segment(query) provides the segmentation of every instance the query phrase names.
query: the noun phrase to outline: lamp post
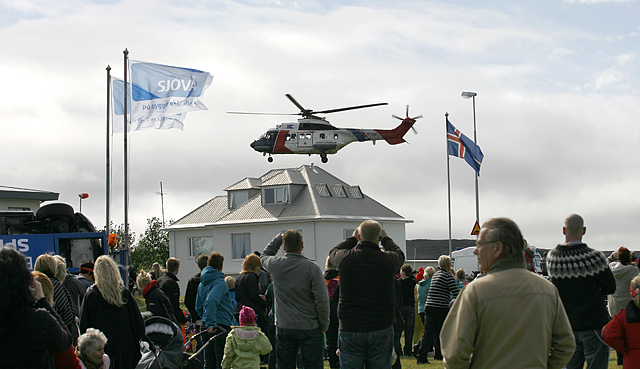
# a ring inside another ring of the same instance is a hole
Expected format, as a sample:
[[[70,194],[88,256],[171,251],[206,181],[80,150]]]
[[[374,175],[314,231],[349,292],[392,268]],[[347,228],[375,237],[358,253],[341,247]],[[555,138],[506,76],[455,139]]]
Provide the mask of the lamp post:
[[[80,199],[80,205],[79,212],[82,213],[82,200],[88,198],[89,196],[89,194],[87,193],[81,193],[78,195]]]
[[[466,99],[472,99],[473,104],[473,108],[474,138],[474,142],[477,146],[476,122],[475,98],[478,94],[475,92],[462,91],[461,96]],[[475,180],[475,184],[476,206],[476,221],[479,226],[479,199],[478,182],[478,178],[479,174],[476,172]]]

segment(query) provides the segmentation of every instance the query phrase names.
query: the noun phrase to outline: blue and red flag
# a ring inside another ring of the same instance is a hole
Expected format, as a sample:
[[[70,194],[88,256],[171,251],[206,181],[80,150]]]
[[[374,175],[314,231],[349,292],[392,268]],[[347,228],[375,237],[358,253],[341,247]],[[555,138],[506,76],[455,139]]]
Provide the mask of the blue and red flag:
[[[484,156],[480,147],[454,127],[447,118],[447,127],[448,155],[455,156],[464,159],[476,172],[479,176],[480,167]]]

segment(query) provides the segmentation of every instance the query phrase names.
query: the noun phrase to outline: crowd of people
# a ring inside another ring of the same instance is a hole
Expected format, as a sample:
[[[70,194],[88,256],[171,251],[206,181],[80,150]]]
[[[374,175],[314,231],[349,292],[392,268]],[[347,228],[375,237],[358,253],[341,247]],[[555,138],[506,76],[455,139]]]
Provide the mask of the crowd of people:
[[[538,274],[526,254],[526,243],[516,223],[506,218],[492,218],[483,223],[475,248],[481,274],[469,283],[464,270],[453,271],[450,257],[442,254],[436,267],[415,270],[404,262],[405,254],[376,220],[364,221],[349,237],[329,251],[324,272],[316,263],[303,255],[303,236],[293,229],[276,235],[263,251],[245,256],[241,273],[235,278],[223,274],[224,256],[216,251],[195,258],[200,272],[188,280],[184,301],[191,319],[180,309],[179,259],[168,258],[165,271],[157,262],[149,273],[140,270],[136,281],[150,314],[166,318],[178,327],[192,323],[198,336],[197,348],[212,339],[202,355],[205,369],[258,368],[261,364],[273,369],[322,369],[326,358],[331,369],[401,369],[400,357],[415,357],[418,364],[429,364],[429,357],[443,361],[446,368],[584,368],[608,368],[610,347],[618,351],[618,363],[626,369],[640,367],[640,273],[628,249],[621,247],[612,261],[581,241],[586,231],[582,217],[574,213],[565,219],[563,230],[565,240],[545,256],[547,278]],[[106,254],[81,265],[78,277],[68,273],[63,258],[45,254],[38,257],[31,273],[23,256],[11,247],[0,248],[0,344],[13,350],[0,350],[0,368],[135,368],[141,358],[140,340],[145,339],[145,324],[132,293],[124,286],[117,264]],[[424,329],[421,337],[413,337],[416,312]]]

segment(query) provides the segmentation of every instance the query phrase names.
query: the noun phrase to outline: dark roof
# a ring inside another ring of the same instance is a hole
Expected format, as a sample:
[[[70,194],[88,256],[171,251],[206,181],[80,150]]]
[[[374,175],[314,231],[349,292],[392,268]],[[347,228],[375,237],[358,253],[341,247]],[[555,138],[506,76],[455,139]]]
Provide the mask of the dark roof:
[[[7,199],[15,199],[34,200],[45,201],[58,200],[60,194],[53,192],[39,190],[5,186],[0,186],[0,198]]]

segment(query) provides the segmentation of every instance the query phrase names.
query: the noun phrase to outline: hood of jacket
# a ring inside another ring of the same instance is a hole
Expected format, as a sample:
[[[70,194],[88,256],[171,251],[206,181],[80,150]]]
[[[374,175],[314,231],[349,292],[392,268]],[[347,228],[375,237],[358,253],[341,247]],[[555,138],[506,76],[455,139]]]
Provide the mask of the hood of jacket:
[[[429,284],[430,278],[428,279],[423,279],[418,282],[418,284],[421,286],[425,286],[428,282]]]
[[[234,326],[230,335],[231,339],[234,340],[237,346],[241,351],[248,352],[254,348],[257,344],[258,332],[259,327],[255,326],[241,326],[243,327]]]
[[[220,271],[210,266],[207,266],[202,270],[201,275],[201,283],[205,285],[207,285],[213,282],[214,280],[219,279],[223,279],[225,278],[224,274]]]
[[[616,261],[609,264],[610,269],[615,278],[618,279],[632,278],[640,273],[640,270],[635,266],[631,264],[625,265],[620,262]]]

